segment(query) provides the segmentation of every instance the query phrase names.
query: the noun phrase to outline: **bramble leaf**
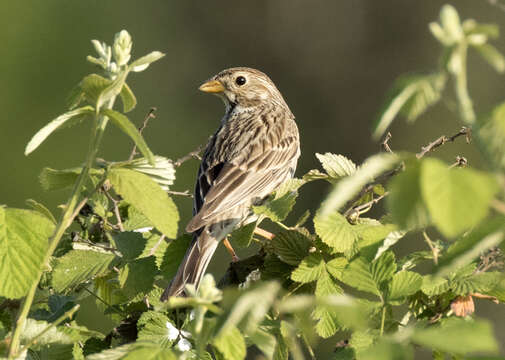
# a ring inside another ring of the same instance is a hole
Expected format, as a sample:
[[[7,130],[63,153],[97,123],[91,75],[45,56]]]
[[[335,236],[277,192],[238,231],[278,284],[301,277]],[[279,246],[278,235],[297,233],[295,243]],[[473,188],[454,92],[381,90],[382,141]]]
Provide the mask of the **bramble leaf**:
[[[39,268],[42,266],[43,259],[48,246],[48,239],[52,234],[54,230],[54,223],[38,213],[34,211],[0,207],[0,279],[0,296],[13,299],[22,297],[27,293],[33,281],[37,280]]]

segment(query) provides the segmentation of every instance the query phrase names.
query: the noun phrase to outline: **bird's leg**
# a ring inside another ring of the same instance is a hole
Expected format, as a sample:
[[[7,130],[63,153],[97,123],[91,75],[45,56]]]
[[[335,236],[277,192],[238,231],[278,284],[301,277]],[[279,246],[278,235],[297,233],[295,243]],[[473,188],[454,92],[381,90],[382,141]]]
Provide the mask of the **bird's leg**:
[[[225,239],[224,237],[223,243],[227,250],[230,254],[232,257],[232,262],[236,262],[240,260],[239,259],[234,250],[231,244],[226,237]]]
[[[272,239],[276,236],[275,235],[265,230],[258,227],[256,227],[254,231],[254,233],[260,236],[269,240],[274,240]]]

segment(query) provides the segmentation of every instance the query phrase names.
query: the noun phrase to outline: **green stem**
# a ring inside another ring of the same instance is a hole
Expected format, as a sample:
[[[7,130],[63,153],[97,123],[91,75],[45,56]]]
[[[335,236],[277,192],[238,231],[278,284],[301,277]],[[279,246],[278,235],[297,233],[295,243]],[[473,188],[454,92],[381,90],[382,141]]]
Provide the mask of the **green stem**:
[[[37,342],[37,340],[50,330],[58,325],[68,318],[70,319],[75,313],[79,308],[80,307],[79,303],[72,308],[57,319],[38,334],[34,337],[26,344],[19,350],[19,353],[22,353],[28,349],[29,347]]]
[[[380,336],[383,336],[385,323],[386,313],[386,307],[384,304],[382,311],[381,325],[380,332]]]
[[[72,223],[74,218],[78,212],[76,211],[82,189],[88,177],[90,170],[94,163],[108,118],[98,114],[94,119],[94,123],[92,127],[91,136],[85,163],[79,176],[74,185],[73,189],[62,216],[49,243],[49,246],[37,275],[30,288],[23,302],[15,324],[15,327],[9,349],[9,360],[17,357],[19,350],[21,333],[29,313],[39,283],[43,273],[48,265],[52,255],[56,249],[65,231]],[[112,109],[116,97],[113,97],[107,105],[107,108]]]
[[[473,103],[469,95],[467,81],[467,58],[468,46],[466,42],[462,42],[457,50],[456,50],[459,54],[461,60],[460,63],[460,67],[459,71],[455,74],[452,75],[455,77],[455,89],[458,100],[459,106],[459,112],[462,119],[465,125],[469,126],[473,126],[476,120],[476,116],[475,112],[473,108]]]

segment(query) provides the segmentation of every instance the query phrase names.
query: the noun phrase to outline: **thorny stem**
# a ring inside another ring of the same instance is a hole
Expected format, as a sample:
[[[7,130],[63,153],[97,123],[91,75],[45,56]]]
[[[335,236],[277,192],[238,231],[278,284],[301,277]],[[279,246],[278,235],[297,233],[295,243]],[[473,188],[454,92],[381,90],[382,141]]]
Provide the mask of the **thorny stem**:
[[[72,223],[74,218],[78,212],[77,210],[80,194],[95,160],[108,118],[103,115],[96,115],[94,119],[94,125],[92,128],[91,137],[86,158],[85,163],[79,176],[75,183],[70,197],[65,207],[65,209],[50,241],[48,249],[36,276],[23,302],[15,324],[15,327],[9,349],[9,360],[19,356],[20,336],[30,310],[39,283],[43,273],[46,269],[52,255],[56,249],[65,231]],[[113,107],[116,97],[112,97],[106,106],[109,110]]]
[[[382,309],[381,325],[380,330],[380,336],[383,336],[385,323],[386,313],[386,306],[384,305]]]
[[[140,134],[142,134],[142,133],[147,126],[148,123],[150,119],[152,119],[156,118],[155,111],[156,113],[157,108],[153,107],[152,107],[146,115],[142,124],[140,128],[138,129]],[[137,149],[136,144],[133,147],[128,160],[131,161],[135,156],[137,154],[136,149]]]

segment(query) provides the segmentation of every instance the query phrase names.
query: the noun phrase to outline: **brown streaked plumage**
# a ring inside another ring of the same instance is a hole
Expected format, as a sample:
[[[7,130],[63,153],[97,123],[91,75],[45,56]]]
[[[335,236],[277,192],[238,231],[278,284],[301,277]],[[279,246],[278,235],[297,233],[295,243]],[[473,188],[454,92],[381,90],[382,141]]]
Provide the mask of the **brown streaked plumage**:
[[[282,96],[273,83],[265,74],[255,69],[241,67],[224,70],[202,85],[200,89],[205,92],[214,93],[222,98],[227,109],[218,129],[208,143],[198,172],[195,190],[193,216],[185,230],[193,233],[193,240],[174,278],[162,295],[162,300],[166,300],[169,296],[179,296],[183,294],[185,283],[198,285],[218,244],[238,225],[254,220],[250,209],[251,205],[258,204],[287,179],[293,177],[300,152],[298,131],[293,115]]]

